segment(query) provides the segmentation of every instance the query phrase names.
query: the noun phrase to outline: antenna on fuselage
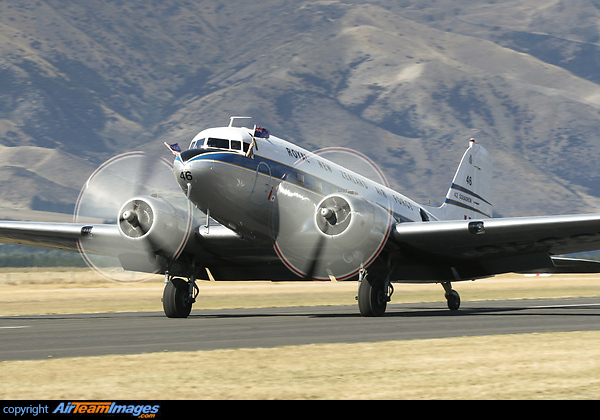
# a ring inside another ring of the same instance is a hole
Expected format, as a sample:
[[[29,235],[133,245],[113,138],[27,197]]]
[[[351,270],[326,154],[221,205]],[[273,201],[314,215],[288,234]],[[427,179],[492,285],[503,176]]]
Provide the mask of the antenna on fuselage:
[[[228,127],[233,127],[234,120],[237,119],[252,119],[252,117],[240,116],[234,116],[230,117],[230,122]]]

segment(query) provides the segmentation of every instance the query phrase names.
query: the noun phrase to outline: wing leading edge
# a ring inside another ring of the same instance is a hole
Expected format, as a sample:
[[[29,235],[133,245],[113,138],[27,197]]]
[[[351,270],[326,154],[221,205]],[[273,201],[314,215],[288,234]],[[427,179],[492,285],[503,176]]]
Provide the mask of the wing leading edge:
[[[79,251],[77,241],[84,240],[94,237],[104,245],[108,241],[112,243],[115,247],[115,252],[120,248],[119,244],[120,236],[116,225],[98,225],[74,223],[23,222],[17,221],[0,221],[0,243],[6,244],[27,246],[39,248],[46,248],[76,252]]]

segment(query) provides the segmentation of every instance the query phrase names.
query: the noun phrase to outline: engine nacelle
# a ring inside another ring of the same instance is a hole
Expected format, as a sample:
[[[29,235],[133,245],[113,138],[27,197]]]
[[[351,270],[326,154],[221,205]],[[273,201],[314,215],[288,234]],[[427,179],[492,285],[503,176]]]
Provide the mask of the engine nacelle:
[[[121,234],[132,242],[132,247],[149,250],[168,258],[177,257],[187,243],[194,225],[194,218],[187,211],[180,208],[159,197],[142,196],[131,199],[122,206],[119,212],[118,227]]]
[[[336,193],[327,196],[319,202],[315,216],[315,222],[320,232],[329,242],[342,251],[344,260],[350,262],[355,259],[367,260],[371,261],[378,253],[387,238],[391,221],[391,215],[389,211],[359,196],[346,193]]]

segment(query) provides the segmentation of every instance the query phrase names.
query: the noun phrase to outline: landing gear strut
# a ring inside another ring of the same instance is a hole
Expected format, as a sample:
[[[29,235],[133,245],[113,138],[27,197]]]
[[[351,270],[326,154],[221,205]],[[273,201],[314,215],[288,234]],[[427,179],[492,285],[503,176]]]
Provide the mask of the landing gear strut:
[[[393,293],[393,287],[389,280],[384,280],[378,277],[372,278],[367,278],[367,272],[365,269],[361,269],[359,273],[359,285],[357,298],[360,314],[366,317],[376,317],[383,316],[387,307],[387,302],[389,302]]]
[[[451,282],[443,282],[442,285],[445,291],[445,297],[447,301],[448,308],[453,311],[458,310],[460,306],[460,296],[451,286]]]
[[[163,293],[163,308],[166,316],[170,318],[187,318],[191,311],[192,305],[196,300],[199,290],[195,282],[195,276],[191,276],[188,282],[180,278],[173,278],[167,273],[165,276],[165,287]]]

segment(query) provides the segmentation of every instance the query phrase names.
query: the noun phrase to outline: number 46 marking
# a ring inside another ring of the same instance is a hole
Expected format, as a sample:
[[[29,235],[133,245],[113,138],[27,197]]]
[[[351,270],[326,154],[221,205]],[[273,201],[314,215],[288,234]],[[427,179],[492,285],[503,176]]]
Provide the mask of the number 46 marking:
[[[471,186],[472,184],[472,178],[471,176],[467,176],[466,179],[466,183]]]
[[[193,178],[193,177],[190,171],[181,171],[180,176],[181,179],[188,180],[192,180]]]

